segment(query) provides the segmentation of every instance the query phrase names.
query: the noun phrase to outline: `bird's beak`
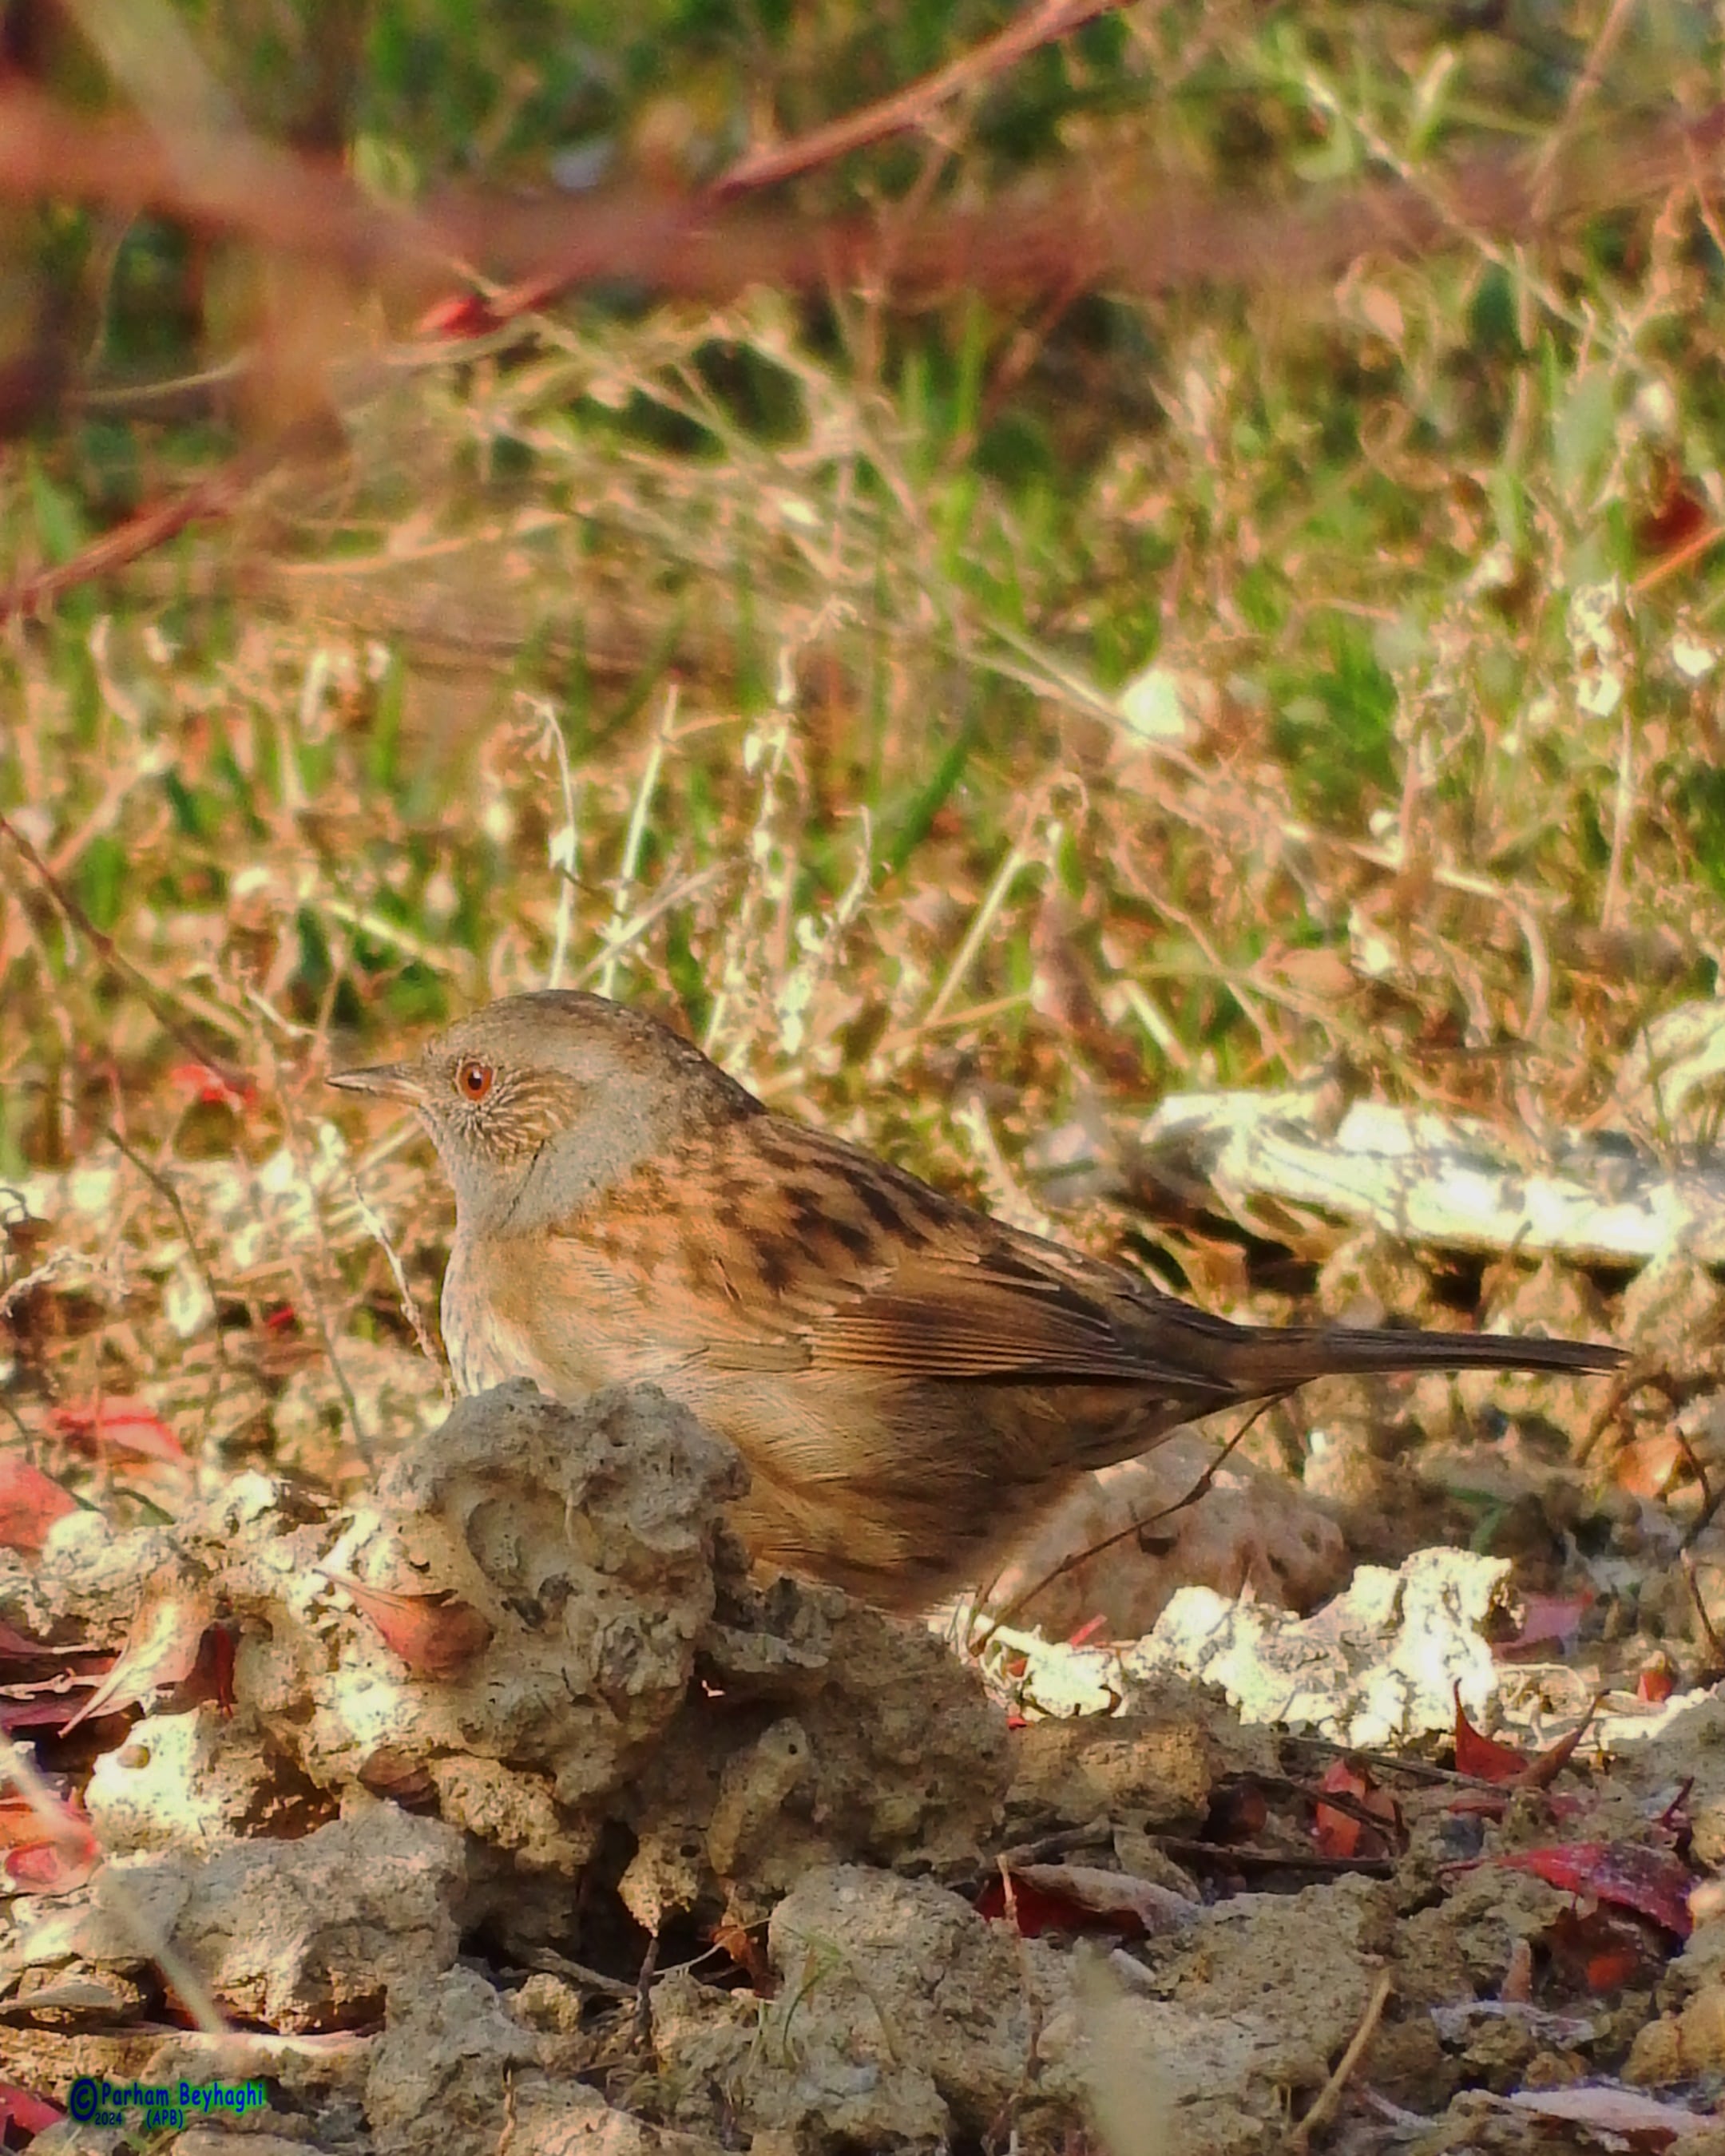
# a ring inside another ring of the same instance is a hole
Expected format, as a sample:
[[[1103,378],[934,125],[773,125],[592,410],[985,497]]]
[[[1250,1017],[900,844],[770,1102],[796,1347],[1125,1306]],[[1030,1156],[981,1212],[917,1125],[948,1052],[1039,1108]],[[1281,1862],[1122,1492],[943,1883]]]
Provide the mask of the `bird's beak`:
[[[409,1064],[394,1063],[366,1066],[328,1074],[327,1083],[335,1087],[355,1092],[399,1100],[417,1106],[424,1098],[423,1085],[418,1070]]]

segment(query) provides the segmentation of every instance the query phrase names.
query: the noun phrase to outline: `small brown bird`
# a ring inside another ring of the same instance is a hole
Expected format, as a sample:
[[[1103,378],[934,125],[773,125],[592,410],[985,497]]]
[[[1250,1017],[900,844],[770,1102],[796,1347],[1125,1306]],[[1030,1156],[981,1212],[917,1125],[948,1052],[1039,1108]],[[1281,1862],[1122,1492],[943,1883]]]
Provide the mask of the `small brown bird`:
[[[458,1383],[470,1394],[519,1375],[567,1399],[611,1383],[655,1383],[738,1447],[752,1479],[736,1523],[758,1561],[836,1583],[881,1607],[915,1610],[983,1576],[1033,1518],[1081,1473],[1147,1450],[1184,1421],[1277,1397],[1320,1375],[1479,1367],[1608,1372],[1623,1359],[1612,1347],[1562,1340],[1408,1330],[1239,1326],[1162,1293],[1132,1273],[1001,1224],[863,1151],[772,1112],[694,1046],[648,1017],[590,994],[549,990],[500,1000],[451,1026],[410,1060],[338,1073],[334,1085],[409,1102],[428,1127],[456,1194],[457,1228],[442,1296],[443,1331]]]

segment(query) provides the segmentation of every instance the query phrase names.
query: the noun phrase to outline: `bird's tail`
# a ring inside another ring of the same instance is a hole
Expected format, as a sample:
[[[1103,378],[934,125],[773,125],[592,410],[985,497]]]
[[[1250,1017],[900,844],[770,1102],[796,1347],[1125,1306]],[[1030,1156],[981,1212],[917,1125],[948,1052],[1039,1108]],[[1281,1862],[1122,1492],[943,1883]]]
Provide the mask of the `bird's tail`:
[[[1626,1359],[1623,1350],[1603,1343],[1508,1334],[1337,1327],[1252,1328],[1234,1361],[1242,1394],[1279,1394],[1320,1375],[1414,1373],[1430,1370],[1483,1368],[1552,1373],[1608,1373],[1618,1369]]]

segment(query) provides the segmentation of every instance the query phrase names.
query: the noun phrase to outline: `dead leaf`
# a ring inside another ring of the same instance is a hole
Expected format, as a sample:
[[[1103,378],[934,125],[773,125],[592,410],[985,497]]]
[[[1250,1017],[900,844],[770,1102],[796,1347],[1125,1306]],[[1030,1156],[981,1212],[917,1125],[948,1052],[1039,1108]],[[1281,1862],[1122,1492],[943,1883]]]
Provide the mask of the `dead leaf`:
[[[1671,2140],[1703,2133],[1717,2126],[1717,2118],[1647,2096],[1615,2082],[1517,2092],[1502,2101],[1540,2118],[1585,2124],[1604,2133],[1626,2135],[1645,2145],[1661,2147]]]
[[[54,1409],[50,1419],[57,1433],[92,1451],[110,1445],[141,1456],[176,1465],[185,1464],[188,1458],[178,1439],[145,1400],[130,1396],[104,1396],[89,1402],[69,1403]]]
[[[347,1594],[376,1628],[387,1644],[416,1675],[446,1679],[458,1675],[489,1643],[495,1630],[480,1610],[446,1591],[414,1596],[370,1586],[346,1573],[327,1571],[326,1576]]]
[[[12,1455],[0,1455],[0,1545],[31,1556],[40,1553],[54,1521],[79,1509],[76,1501],[61,1486],[23,1460]]]
[[[1383,1824],[1378,1828],[1369,1825],[1352,1813],[1319,1803],[1313,1817],[1313,1834],[1322,1854],[1344,1860],[1359,1856],[1381,1857],[1397,1849],[1401,1839],[1401,1817],[1394,1796],[1377,1785],[1367,1771],[1347,1758],[1334,1760],[1319,1785],[1323,1793],[1346,1795]]]
[[[1490,1860],[1501,1867],[1527,1871],[1562,1890],[1643,1914],[1680,1938],[1687,1938],[1693,1926],[1688,1899],[1696,1878],[1687,1866],[1669,1851],[1636,1843],[1577,1842],[1548,1845],[1504,1854]]]
[[[1010,1917],[1023,1937],[1038,1937],[1049,1931],[1087,1934],[1103,1932],[1132,1938],[1163,1933],[1194,1921],[1195,1906],[1173,1890],[1152,1882],[1098,1867],[1062,1864],[1029,1864],[1010,1867],[1005,1876],[988,1881],[976,1903],[978,1912],[988,1918]]]
[[[213,1618],[213,1599],[207,1584],[178,1563],[169,1563],[156,1574],[145,1588],[121,1655],[104,1681],[64,1725],[68,1732],[98,1712],[118,1712],[141,1702],[151,1694],[182,1683],[197,1667],[204,1635]]]

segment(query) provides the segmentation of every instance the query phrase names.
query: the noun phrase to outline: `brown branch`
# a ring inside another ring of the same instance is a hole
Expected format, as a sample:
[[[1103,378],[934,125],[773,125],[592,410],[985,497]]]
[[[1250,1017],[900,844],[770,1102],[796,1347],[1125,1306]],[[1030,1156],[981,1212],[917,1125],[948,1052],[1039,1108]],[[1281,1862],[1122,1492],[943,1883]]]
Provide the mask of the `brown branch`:
[[[1691,122],[1671,118],[1551,160],[1472,157],[1415,187],[1397,179],[1325,193],[1291,206],[1159,185],[1129,167],[1064,177],[980,208],[915,212],[886,230],[871,217],[816,221],[726,208],[718,198],[764,186],[791,167],[745,160],[707,194],[679,201],[640,189],[595,199],[536,203],[452,192],[415,213],[372,203],[329,162],[300,157],[241,135],[165,139],[138,120],[83,116],[25,84],[0,90],[0,199],[77,200],[243,235],[270,250],[329,263],[388,295],[424,300],[459,264],[485,264],[521,281],[493,299],[445,303],[425,325],[465,352],[475,333],[543,305],[560,292],[620,277],[655,293],[724,302],[755,284],[788,290],[867,288],[895,305],[923,305],[962,290],[1012,305],[1103,288],[1146,294],[1213,283],[1281,288],[1332,278],[1364,254],[1413,258],[1459,242],[1523,241],[1564,220],[1681,185],[1692,188],[1725,140],[1725,105]],[[300,437],[290,427],[170,501],[130,521],[67,562],[0,593],[0,620],[38,610],[64,591],[136,560],[193,523],[228,515]],[[1105,0],[1042,0],[997,39],[847,122],[846,143],[879,139],[1045,41],[1108,11]],[[802,170],[838,151],[833,129],[773,153]]]
[[[784,143],[750,151],[737,160],[713,183],[708,192],[721,200],[768,187],[921,126],[937,106],[1002,74],[1039,48],[1065,37],[1094,19],[1118,10],[1126,0],[1040,0],[997,35],[958,59],[870,105]]]
[[[886,98],[786,143],[747,151],[704,191],[704,200],[719,203],[754,192],[922,125],[937,105],[1003,73],[1029,54],[1125,5],[1127,0],[1042,0],[991,40]],[[542,308],[568,286],[567,278],[554,274],[532,276],[490,298],[440,311],[427,327],[459,324],[470,333],[492,329]]]
[[[1287,203],[1250,202],[1146,180],[1129,168],[1076,175],[977,208],[929,212],[887,248],[870,217],[817,222],[726,209],[708,196],[673,200],[643,189],[597,198],[527,203],[476,193],[446,194],[416,214],[372,203],[332,167],[239,137],[169,148],[141,122],[87,118],[28,88],[0,91],[0,198],[86,201],[239,234],[282,253],[331,261],[378,287],[429,296],[457,262],[475,262],[549,291],[619,278],[665,295],[726,300],[755,283],[796,290],[879,283],[891,300],[912,304],[965,288],[1004,300],[1098,286],[1146,293],[1209,283],[1275,286],[1334,275],[1366,251],[1413,256],[1473,235],[1522,241],[1554,223],[1692,182],[1695,160],[1713,157],[1725,138],[1725,105],[1692,122],[1671,119],[1570,151],[1547,182],[1547,213],[1535,217],[1535,172],[1526,160],[1479,156],[1435,175],[1423,187],[1384,181]]]
[[[0,90],[0,197],[97,203],[129,214],[154,212],[208,230],[242,233],[285,253],[339,260],[363,275],[412,268],[419,277],[449,270],[449,259],[432,227],[411,214],[368,199],[335,164],[270,146],[248,135],[177,136],[172,141],[131,116],[91,117],[26,85]]]
[[[61,593],[118,570],[165,543],[194,523],[232,514],[259,478],[276,462],[286,444],[279,438],[275,442],[245,451],[217,471],[195,482],[177,498],[135,515],[100,536],[66,562],[31,575],[0,591],[0,624],[18,616],[32,617]]]

